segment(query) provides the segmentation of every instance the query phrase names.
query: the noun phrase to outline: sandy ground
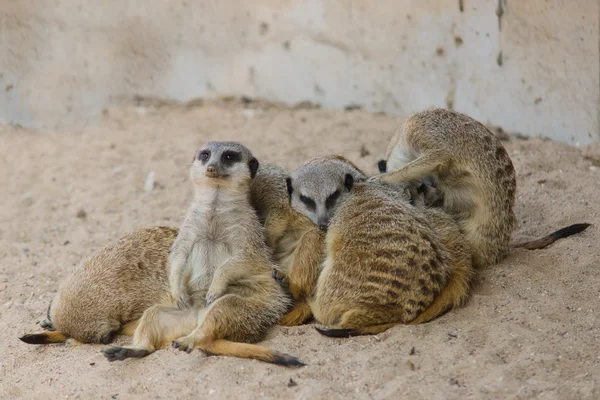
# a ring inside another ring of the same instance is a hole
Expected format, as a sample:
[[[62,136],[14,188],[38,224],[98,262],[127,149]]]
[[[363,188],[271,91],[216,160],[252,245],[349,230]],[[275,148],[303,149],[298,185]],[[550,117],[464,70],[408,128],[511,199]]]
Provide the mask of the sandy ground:
[[[513,137],[505,144],[518,172],[517,213],[519,224],[512,241],[532,239],[577,221],[595,224],[585,232],[538,251],[514,250],[502,263],[479,272],[475,280],[472,298],[467,306],[422,326],[398,326],[376,336],[341,339],[322,338],[310,325],[295,328],[275,327],[263,343],[301,358],[310,365],[293,370],[249,360],[206,356],[198,351],[190,355],[168,348],[143,359],[109,364],[101,354],[102,345],[64,346],[31,346],[18,341],[20,335],[41,330],[38,324],[59,285],[83,256],[139,226],[163,224],[179,226],[190,198],[187,168],[197,146],[209,139],[242,141],[262,160],[278,163],[290,169],[309,157],[341,152],[372,173],[400,119],[356,110],[351,112],[220,102],[184,106],[132,104],[107,109],[103,116],[80,131],[38,132],[6,126],[0,127],[0,186],[3,192],[0,213],[0,323],[5,330],[0,348],[0,398],[7,398],[307,398],[367,398],[588,399],[600,397],[600,229],[600,145],[580,149],[541,139],[522,140]],[[148,194],[142,189],[148,172],[156,172],[156,187]],[[116,343],[127,343],[130,339],[122,336]]]

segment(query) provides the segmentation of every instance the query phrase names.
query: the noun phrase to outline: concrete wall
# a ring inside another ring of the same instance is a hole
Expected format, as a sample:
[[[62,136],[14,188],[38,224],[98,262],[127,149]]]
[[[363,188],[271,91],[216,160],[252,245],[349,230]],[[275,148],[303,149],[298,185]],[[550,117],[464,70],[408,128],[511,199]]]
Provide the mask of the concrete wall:
[[[0,0],[0,121],[53,129],[58,124],[80,124],[99,112],[104,104],[125,96],[146,95],[185,101],[192,98],[226,94],[257,96],[289,103],[310,100],[331,108],[360,103],[370,110],[401,114],[432,106],[447,106],[465,112],[478,119],[529,135],[542,135],[572,143],[583,144],[600,139],[598,116],[600,105],[599,0],[525,0],[201,0],[161,1],[143,0]]]

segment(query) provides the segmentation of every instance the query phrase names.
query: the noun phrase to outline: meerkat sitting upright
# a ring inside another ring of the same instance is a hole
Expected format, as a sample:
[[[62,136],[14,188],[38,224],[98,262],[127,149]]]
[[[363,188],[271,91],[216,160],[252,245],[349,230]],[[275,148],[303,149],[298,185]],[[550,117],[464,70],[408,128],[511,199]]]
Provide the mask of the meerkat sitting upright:
[[[178,232],[178,228],[158,227],[140,228],[122,237],[118,240],[94,252],[83,260],[66,282],[61,285],[48,310],[48,320],[42,324],[50,330],[42,333],[24,335],[21,340],[30,344],[63,343],[69,338],[84,343],[110,343],[116,334],[133,335],[139,319],[147,308],[156,304],[170,304],[168,273],[168,254]]]
[[[366,182],[366,176],[351,163],[340,157],[324,157],[309,161],[294,172],[291,179],[292,205],[327,228],[326,239],[326,257],[318,280],[314,298],[310,300],[311,309],[318,321],[330,327],[318,331],[329,336],[342,336],[379,333],[398,323],[419,323],[429,321],[451,308],[462,305],[468,297],[472,268],[470,250],[456,222],[441,210],[426,207],[415,198],[416,206],[410,204],[411,199],[402,188],[391,185]]]
[[[509,250],[511,234],[516,224],[516,218],[513,210],[516,192],[516,174],[510,157],[498,139],[481,123],[461,113],[444,109],[431,109],[414,114],[408,118],[392,139],[386,153],[387,160],[379,160],[378,167],[383,174],[369,178],[373,181],[412,184],[425,181],[436,187],[443,209],[457,220],[472,248],[474,266],[481,267],[498,263]],[[542,248],[556,240],[583,231],[590,224],[576,224],[560,230],[535,243],[531,242],[520,246],[531,248]]]
[[[286,366],[304,365],[292,356],[250,343],[259,341],[270,327],[276,324],[290,306],[290,300],[272,274],[275,265],[265,241],[264,231],[250,202],[250,186],[260,164],[246,147],[234,142],[209,142],[198,149],[191,168],[190,175],[194,188],[194,198],[172,249],[170,257],[170,280],[171,295],[180,308],[151,308],[145,312],[134,335],[133,345],[129,347],[115,347],[104,350],[108,360],[120,360],[130,357],[143,357],[172,340],[173,347],[189,352],[196,347],[210,354],[251,358]]]
[[[285,169],[275,165],[262,163],[252,183],[251,196],[251,201],[258,214],[259,219],[264,226],[267,244],[273,251],[274,259],[278,267],[275,272],[277,278],[281,280],[286,279],[293,302],[293,309],[280,320],[278,324],[290,326],[306,323],[312,316],[307,300],[312,297],[318,276],[320,266],[324,258],[324,232],[306,216],[291,207],[287,182],[289,175]]]

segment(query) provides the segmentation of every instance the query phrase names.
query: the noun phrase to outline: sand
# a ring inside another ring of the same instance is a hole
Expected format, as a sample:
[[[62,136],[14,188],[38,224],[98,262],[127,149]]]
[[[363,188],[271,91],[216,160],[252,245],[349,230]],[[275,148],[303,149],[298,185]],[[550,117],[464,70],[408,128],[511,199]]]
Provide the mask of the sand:
[[[539,138],[524,140],[512,136],[505,144],[518,172],[517,225],[512,242],[530,240],[572,223],[585,222],[595,224],[583,233],[560,241],[541,251],[513,250],[502,263],[478,272],[469,304],[430,323],[418,326],[397,326],[379,335],[337,340],[320,336],[311,325],[272,328],[264,344],[295,355],[310,365],[300,369],[288,369],[251,360],[206,356],[198,351],[188,355],[168,347],[143,359],[111,364],[101,355],[102,345],[63,346],[31,346],[18,341],[20,335],[42,330],[36,322],[42,319],[60,283],[87,254],[139,226],[164,224],[178,227],[191,196],[187,169],[197,146],[210,139],[242,141],[261,160],[278,163],[291,169],[309,157],[342,152],[371,174],[376,172],[376,164],[402,117],[369,114],[362,110],[336,111],[221,100],[180,106],[142,100],[106,109],[102,116],[89,122],[84,129],[44,132],[0,125],[0,186],[3,192],[0,213],[0,323],[4,330],[0,351],[0,398],[102,398],[106,399],[165,398],[250,398],[373,399],[398,398],[503,399],[507,398],[576,399],[600,398],[600,229],[600,143],[581,149]],[[150,192],[143,191],[146,177],[153,170],[157,181]],[[131,338],[121,336],[116,343],[127,344]]]

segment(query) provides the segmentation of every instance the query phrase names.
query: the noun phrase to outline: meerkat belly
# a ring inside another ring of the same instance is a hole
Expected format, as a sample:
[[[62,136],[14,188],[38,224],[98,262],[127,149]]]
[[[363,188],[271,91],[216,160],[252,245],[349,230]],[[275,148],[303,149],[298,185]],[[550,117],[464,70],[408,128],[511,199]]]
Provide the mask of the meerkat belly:
[[[198,292],[201,296],[205,295],[209,288],[216,270],[228,260],[230,259],[234,252],[236,244],[234,239],[236,235],[231,235],[232,226],[221,221],[218,221],[205,228],[195,243],[188,261],[191,265],[190,287],[194,292]]]

